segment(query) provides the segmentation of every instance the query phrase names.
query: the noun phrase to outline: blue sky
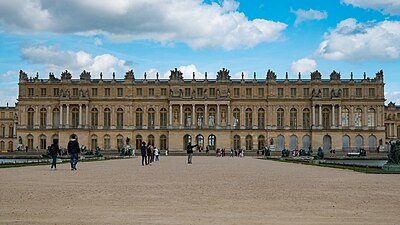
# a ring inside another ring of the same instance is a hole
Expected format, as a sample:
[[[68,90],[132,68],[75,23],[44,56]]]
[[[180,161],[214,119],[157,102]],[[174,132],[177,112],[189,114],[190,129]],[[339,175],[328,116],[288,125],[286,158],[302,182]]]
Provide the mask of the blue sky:
[[[84,69],[91,72],[93,78],[98,78],[101,71],[104,78],[110,78],[115,70],[117,78],[122,78],[127,70],[133,69],[137,78],[142,78],[145,71],[151,79],[158,72],[161,78],[167,78],[170,69],[179,68],[184,74],[184,78],[191,78],[194,71],[197,78],[204,78],[204,73],[208,71],[208,77],[213,78],[222,67],[229,69],[233,78],[239,78],[242,71],[250,79],[255,71],[258,78],[263,79],[268,69],[274,70],[280,78],[284,78],[287,71],[290,78],[297,78],[300,71],[303,78],[309,79],[311,71],[319,70],[327,80],[333,69],[340,72],[345,80],[353,72],[355,78],[362,78],[365,71],[368,77],[374,77],[376,72],[383,69],[387,102],[392,101],[400,104],[400,79],[397,74],[400,68],[400,0],[331,0],[327,1],[313,0],[253,0],[249,1],[229,0],[220,1],[182,0],[88,0],[84,1],[76,0],[18,0],[12,1],[0,0],[0,96],[0,105],[14,105],[18,94],[18,71],[22,69],[33,77],[38,71],[40,78],[47,78],[50,71],[59,77],[62,71],[69,70],[76,79]]]

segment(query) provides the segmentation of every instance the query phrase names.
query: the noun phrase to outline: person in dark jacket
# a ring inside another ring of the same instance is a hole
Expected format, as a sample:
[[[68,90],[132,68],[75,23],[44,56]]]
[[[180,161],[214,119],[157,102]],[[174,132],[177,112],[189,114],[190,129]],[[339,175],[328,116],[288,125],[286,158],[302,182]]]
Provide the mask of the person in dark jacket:
[[[191,142],[189,142],[187,146],[187,147],[186,151],[187,149],[188,160],[188,164],[192,164],[193,148],[199,145],[195,144],[197,145],[191,145]]]
[[[77,136],[74,134],[72,134],[70,138],[71,138],[68,144],[68,152],[70,155],[71,170],[76,170],[76,166],[78,161],[78,155],[80,152],[80,146],[77,140]]]
[[[51,168],[52,170],[56,170],[57,155],[61,155],[61,151],[60,151],[58,143],[58,139],[53,139],[53,143],[50,147],[50,155],[52,158],[52,163]]]
[[[147,159],[147,153],[146,155],[147,151],[146,144],[145,142],[142,142],[141,151],[142,162],[142,166],[146,165],[148,164]]]

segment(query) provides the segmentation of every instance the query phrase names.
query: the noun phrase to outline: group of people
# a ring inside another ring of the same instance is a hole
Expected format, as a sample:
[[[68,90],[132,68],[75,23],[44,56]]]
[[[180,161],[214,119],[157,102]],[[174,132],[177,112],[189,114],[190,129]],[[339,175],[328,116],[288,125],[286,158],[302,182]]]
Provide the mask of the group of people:
[[[76,166],[78,162],[78,156],[81,151],[81,149],[79,143],[75,134],[70,135],[70,142],[69,140],[67,150],[70,157],[71,170],[77,170]],[[56,170],[56,166],[57,158],[58,155],[61,155],[61,151],[58,144],[58,139],[53,139],[53,144],[50,146],[49,153],[52,158],[52,162],[51,167],[52,170]]]
[[[146,147],[146,142],[142,142],[141,150],[142,162],[142,166],[149,165],[153,165],[150,163],[153,163],[155,161],[159,161],[160,151],[159,149],[152,145],[153,144],[148,143]],[[168,154],[166,151],[166,155]]]

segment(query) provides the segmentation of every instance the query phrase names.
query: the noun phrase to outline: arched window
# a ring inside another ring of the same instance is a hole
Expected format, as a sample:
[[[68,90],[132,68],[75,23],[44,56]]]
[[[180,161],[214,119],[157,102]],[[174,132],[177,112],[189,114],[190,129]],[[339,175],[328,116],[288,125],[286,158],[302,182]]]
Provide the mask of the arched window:
[[[28,149],[30,150],[34,149],[33,145],[34,141],[34,139],[33,135],[29,134],[27,137],[27,141]]]
[[[326,152],[330,150],[331,148],[331,137],[329,135],[325,135],[323,138],[323,151]]]
[[[98,146],[98,139],[97,135],[92,135],[91,138],[91,150],[94,151]]]
[[[376,150],[377,146],[376,137],[374,135],[370,135],[368,139],[368,147],[370,151]]]
[[[368,128],[375,128],[375,110],[372,108],[371,107],[368,111]]]
[[[141,108],[138,108],[136,111],[136,128],[138,129],[142,129],[143,123],[143,112]]]
[[[350,148],[350,137],[348,135],[344,135],[342,138],[342,150],[344,151],[348,151],[352,150]]]
[[[310,110],[307,108],[303,110],[303,128],[306,129],[310,129],[311,127],[311,119],[309,118],[311,118],[310,114],[311,116]]]
[[[184,142],[183,143],[184,146],[183,147],[184,151],[185,150],[189,143],[189,142],[193,145],[191,136],[189,135],[185,135],[183,139]]]
[[[258,124],[258,129],[264,129],[265,127],[265,112],[263,108],[260,108],[258,111],[258,121],[257,126]]]
[[[1,130],[0,137],[3,137],[4,139],[5,135],[5,126],[3,123],[0,127],[1,127]]]
[[[1,151],[5,150],[5,142],[4,141],[0,141],[0,149]]]
[[[105,108],[107,109],[104,109],[104,127],[105,129],[109,129],[111,125],[111,110],[109,108]]]
[[[46,128],[47,120],[47,110],[45,108],[41,108],[40,111],[40,124],[39,124],[41,129],[45,129]]]
[[[150,134],[149,136],[148,134],[148,142],[147,143],[153,146],[154,146],[154,136]]]
[[[235,135],[233,141],[235,142],[233,143],[234,149],[240,149],[241,145],[240,144],[240,136],[239,135]]]
[[[277,137],[277,147],[279,151],[282,151],[285,147],[285,142],[284,144],[285,139],[284,136],[280,135]]]
[[[9,141],[8,144],[8,150],[14,150],[13,145],[13,141]]]
[[[245,112],[245,128],[248,129],[252,129],[252,110],[249,108],[247,108]]]
[[[110,137],[109,135],[105,135],[104,138],[104,150],[110,150],[111,148],[111,142]]]
[[[240,110],[237,108],[236,107],[233,111],[233,125],[234,129],[240,129]]]
[[[191,109],[189,108],[185,108],[184,113],[184,125],[187,129],[188,128],[191,126],[192,117],[191,119]]]
[[[60,124],[60,110],[58,108],[54,108],[53,111],[53,119],[52,124],[53,128],[58,128]]]
[[[164,129],[167,128],[167,110],[164,108],[163,107],[160,111],[160,128]]]
[[[296,135],[292,135],[290,138],[290,150],[298,150],[298,146],[297,141],[298,143],[297,137]]]
[[[361,135],[357,135],[355,138],[355,144],[356,150],[361,150],[359,149],[363,148],[363,137]]]
[[[277,111],[277,125],[278,129],[283,129],[284,125],[284,110],[281,108],[280,107]]]
[[[326,108],[325,107],[322,111],[322,125],[324,129],[329,129],[330,127],[330,110]]]
[[[142,136],[140,135],[136,135],[135,140],[136,149],[141,149],[142,141]]]
[[[34,115],[35,113],[33,108],[29,108],[27,112],[27,123],[28,129],[33,129],[34,125]]]
[[[72,110],[72,122],[71,126],[74,128],[77,128],[79,124],[79,109],[75,107]]]
[[[148,111],[148,129],[154,129],[155,125],[155,110],[152,108],[151,107]]]
[[[342,127],[344,128],[348,128],[349,126],[349,110],[346,108],[342,109],[341,117],[342,119]]]
[[[11,138],[15,137],[14,136],[14,129],[13,125],[9,125],[8,137]]]
[[[250,150],[251,152],[252,148],[253,142],[252,140],[252,136],[251,135],[247,135],[246,138],[246,150]]]
[[[95,108],[94,107],[91,111],[91,125],[92,129],[97,129],[98,127],[98,119],[99,113],[97,109]]]
[[[117,138],[117,146],[120,151],[124,146],[124,144],[123,139],[124,139],[122,135],[118,135]]]
[[[197,120],[197,126],[198,128],[202,128],[203,124],[203,122],[204,112],[202,108],[198,108],[197,111],[197,118],[196,116]]]
[[[161,135],[160,138],[160,149],[162,150],[166,150],[167,148],[167,139],[166,135]]]
[[[209,150],[216,150],[216,136],[212,134],[208,137],[208,142]]]
[[[258,149],[260,150],[264,149],[265,145],[265,136],[261,135],[259,136],[258,137]]]
[[[304,137],[303,135],[303,149],[306,150],[312,150],[310,149],[311,147],[311,139],[309,135],[305,135]]]
[[[215,117],[216,113],[214,108],[210,108],[209,111],[209,119],[208,124],[209,122],[209,127],[214,127],[215,125]]]
[[[297,127],[297,110],[294,108],[293,107],[290,111],[290,128],[292,129],[296,129]]]
[[[45,150],[47,146],[46,143],[46,136],[42,134],[42,135],[39,136],[40,143],[39,146],[41,150]]]
[[[122,108],[118,108],[117,111],[117,129],[122,129],[124,125],[124,112]]]
[[[362,126],[362,110],[359,108],[358,107],[355,111],[354,117],[355,127],[357,128],[361,128]]]
[[[197,135],[196,138],[196,143],[199,147],[197,148],[204,149],[204,137],[201,135]]]

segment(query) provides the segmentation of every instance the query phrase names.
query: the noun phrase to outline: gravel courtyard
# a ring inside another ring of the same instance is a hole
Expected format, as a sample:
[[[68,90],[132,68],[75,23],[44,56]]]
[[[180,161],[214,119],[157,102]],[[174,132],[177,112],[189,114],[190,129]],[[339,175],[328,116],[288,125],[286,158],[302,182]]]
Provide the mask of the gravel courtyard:
[[[184,156],[163,157],[151,166],[141,166],[140,157],[136,158],[93,162],[78,162],[77,171],[71,171],[68,164],[59,164],[57,171],[50,171],[50,165],[0,169],[0,224],[275,224],[347,224],[351,225],[362,224],[400,224],[399,210],[400,206],[400,175],[376,175],[359,173],[347,170],[335,169],[261,160],[249,157],[241,158],[193,157],[193,165],[188,165]]]

